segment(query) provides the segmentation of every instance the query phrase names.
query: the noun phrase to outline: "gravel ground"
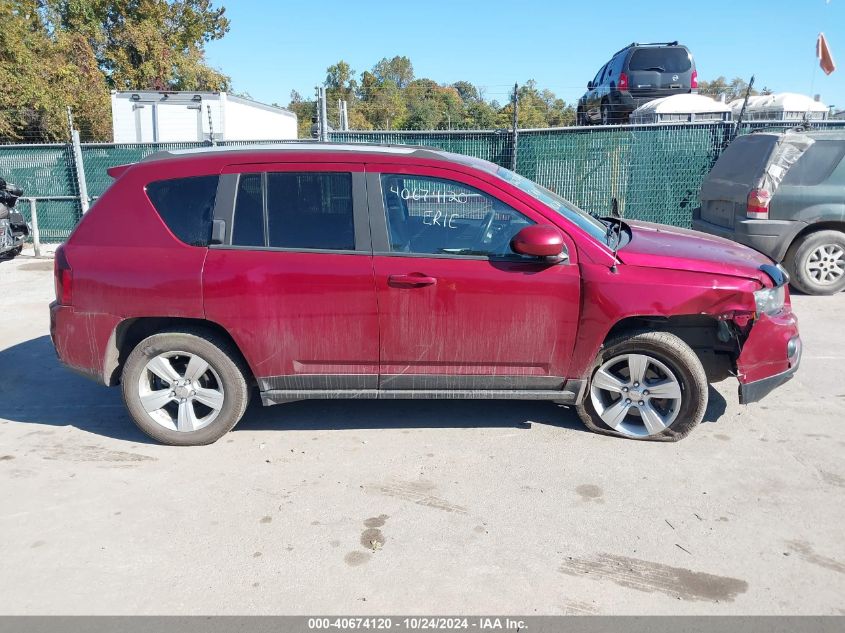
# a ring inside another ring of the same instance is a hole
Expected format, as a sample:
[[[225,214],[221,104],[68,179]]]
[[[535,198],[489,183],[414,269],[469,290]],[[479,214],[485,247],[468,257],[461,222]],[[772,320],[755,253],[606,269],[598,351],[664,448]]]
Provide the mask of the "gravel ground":
[[[25,256],[0,264],[3,325],[0,342],[0,614],[376,614],[380,613],[659,614],[845,614],[845,542],[842,538],[845,483],[844,294],[832,297],[794,297],[806,351],[797,377],[755,406],[738,406],[735,380],[712,388],[707,420],[688,438],[678,444],[640,443],[589,434],[570,409],[545,402],[311,401],[265,408],[254,403],[236,430],[213,446],[175,449],[150,443],[129,421],[118,392],[77,377],[58,364],[48,336],[48,304],[53,294],[51,262]]]

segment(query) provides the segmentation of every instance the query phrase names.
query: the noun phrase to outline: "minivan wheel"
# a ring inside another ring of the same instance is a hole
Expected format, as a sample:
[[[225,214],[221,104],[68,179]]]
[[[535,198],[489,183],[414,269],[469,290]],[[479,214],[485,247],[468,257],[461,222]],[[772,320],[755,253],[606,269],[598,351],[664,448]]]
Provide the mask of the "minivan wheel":
[[[606,103],[602,104],[600,109],[601,121],[602,125],[609,125],[614,123],[614,120],[610,104]]]
[[[704,416],[708,398],[708,385],[704,368],[694,351],[678,337],[666,332],[640,332],[616,338],[606,344],[597,358],[587,392],[577,410],[584,424],[594,432],[641,440],[676,441],[688,435]]]
[[[198,330],[155,334],[141,341],[126,359],[122,374],[122,388],[125,403],[133,419],[143,432],[162,443],[181,446],[210,444],[229,432],[241,418],[247,406],[249,393],[244,371],[240,364],[239,357],[227,341],[210,332]]]
[[[803,293],[814,295],[828,295],[837,293],[845,289],[845,233],[833,230],[823,230],[808,235],[800,239],[788,252],[785,263],[791,275],[791,284]]]

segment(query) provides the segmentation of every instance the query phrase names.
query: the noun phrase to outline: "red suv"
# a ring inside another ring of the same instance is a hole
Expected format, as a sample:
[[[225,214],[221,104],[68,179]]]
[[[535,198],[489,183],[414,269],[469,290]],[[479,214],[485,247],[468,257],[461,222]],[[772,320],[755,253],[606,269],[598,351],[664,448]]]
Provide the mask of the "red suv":
[[[704,415],[710,382],[736,375],[742,403],[754,402],[791,377],[799,363],[801,345],[783,270],[755,251],[720,238],[662,225],[592,217],[545,188],[490,162],[430,149],[363,145],[299,144],[282,147],[216,148],[159,153],[139,163],[108,170],[116,181],[85,216],[55,257],[56,300],[51,306],[51,335],[61,362],[107,385],[121,384],[128,411],[143,431],[166,444],[210,444],[235,427],[256,387],[264,405],[314,398],[456,398],[541,399],[574,406],[590,430],[637,439],[676,440],[688,434]]]

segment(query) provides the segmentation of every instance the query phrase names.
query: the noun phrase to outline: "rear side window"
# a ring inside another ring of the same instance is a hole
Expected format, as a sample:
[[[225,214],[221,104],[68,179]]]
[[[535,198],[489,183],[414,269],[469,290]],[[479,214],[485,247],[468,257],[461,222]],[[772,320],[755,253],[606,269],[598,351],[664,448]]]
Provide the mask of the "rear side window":
[[[679,47],[666,47],[664,48],[644,48],[636,49],[631,56],[629,63],[629,71],[638,71],[655,70],[660,72],[681,73],[689,71],[691,67],[691,60],[687,50]]]
[[[183,242],[192,246],[208,246],[211,235],[212,220],[218,183],[218,176],[214,175],[155,181],[146,186],[147,195],[162,219],[174,235]]]
[[[267,173],[244,174],[240,176],[236,197],[232,241],[232,245],[298,249],[355,250],[352,178],[351,173],[329,172],[272,172]]]
[[[795,164],[790,167],[782,182],[783,185],[804,186],[818,185],[827,179],[845,155],[845,141],[823,140],[814,142]]]
[[[232,238],[232,244],[246,246],[265,246],[265,230],[263,192],[263,175],[259,173],[241,175],[238,182]]]

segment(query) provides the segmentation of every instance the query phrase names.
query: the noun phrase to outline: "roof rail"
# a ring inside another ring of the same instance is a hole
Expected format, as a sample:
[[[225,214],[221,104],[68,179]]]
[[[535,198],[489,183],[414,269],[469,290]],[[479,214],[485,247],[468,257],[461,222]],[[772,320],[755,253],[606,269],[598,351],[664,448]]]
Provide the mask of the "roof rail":
[[[633,42],[614,53],[613,57],[629,49],[634,47],[655,46],[677,46],[679,41],[675,40],[677,41],[667,42],[643,43]]]

